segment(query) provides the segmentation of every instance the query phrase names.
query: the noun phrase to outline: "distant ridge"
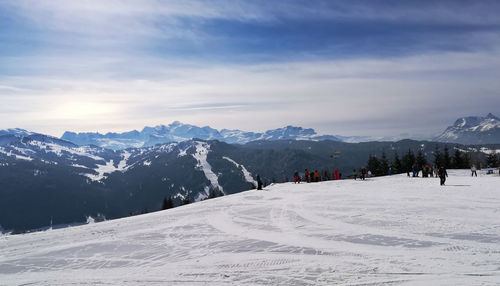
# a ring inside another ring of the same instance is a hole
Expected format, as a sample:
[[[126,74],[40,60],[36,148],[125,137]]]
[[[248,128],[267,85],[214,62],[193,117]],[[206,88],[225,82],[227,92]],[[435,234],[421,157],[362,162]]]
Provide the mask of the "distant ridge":
[[[206,140],[217,140],[232,144],[244,144],[252,141],[261,140],[315,140],[313,141],[325,140],[342,141],[334,135],[318,135],[314,129],[290,126],[267,131],[263,133],[249,132],[238,130],[223,129],[219,131],[208,126],[200,127],[188,124],[184,124],[178,121],[175,121],[168,125],[160,125],[153,127],[144,127],[142,131],[132,131],[121,133],[108,133],[104,134],[96,133],[85,133],[65,132],[61,138],[79,145],[94,145],[105,148],[117,150],[129,148],[134,148],[145,147],[172,142],[180,142],[190,140],[196,138]]]
[[[500,143],[500,119],[491,113],[484,117],[478,116],[470,116],[457,119],[453,125],[448,127],[442,134],[433,139],[436,141],[441,142],[468,144],[495,144]]]

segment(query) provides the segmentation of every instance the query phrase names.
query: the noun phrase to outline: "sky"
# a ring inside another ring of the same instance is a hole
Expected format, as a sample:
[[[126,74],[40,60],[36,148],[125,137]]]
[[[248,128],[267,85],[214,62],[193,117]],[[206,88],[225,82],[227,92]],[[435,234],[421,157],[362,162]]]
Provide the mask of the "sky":
[[[0,0],[0,129],[17,128],[58,136],[67,130],[82,132],[120,132],[179,121],[195,125],[251,131],[263,131],[290,125],[313,128],[321,134],[424,137],[438,134],[459,117],[473,115],[500,114],[500,1],[359,1],[299,0],[279,1],[257,0],[248,1],[234,0],[141,0],[85,0],[77,1],[55,0]]]

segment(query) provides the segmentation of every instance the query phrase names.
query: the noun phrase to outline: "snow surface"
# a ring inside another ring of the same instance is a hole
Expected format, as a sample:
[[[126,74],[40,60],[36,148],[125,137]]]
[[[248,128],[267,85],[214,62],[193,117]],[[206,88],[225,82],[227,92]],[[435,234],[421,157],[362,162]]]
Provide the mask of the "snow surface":
[[[117,171],[121,171],[122,172],[127,170],[129,166],[127,166],[127,162],[131,155],[128,151],[124,151],[122,156],[122,160],[118,163],[117,167],[114,166],[114,160],[110,160],[109,162],[105,162],[105,165],[103,165],[97,164],[97,168],[93,170],[98,173],[96,174],[81,174],[87,177],[93,181],[99,181],[108,177],[104,174],[110,174]]]
[[[210,150],[210,145],[205,142],[201,142],[197,141],[195,147],[196,145],[196,152],[192,155],[197,161],[197,168],[201,169],[204,173],[206,178],[211,182],[212,187],[217,188],[224,194],[225,194],[222,186],[218,183],[218,177],[212,170],[211,166],[207,160],[208,153]],[[209,188],[205,188],[206,195],[208,196]]]
[[[230,158],[225,156],[222,158],[234,164],[237,168],[241,168],[243,175],[246,181],[255,185],[257,185],[257,181],[255,180],[254,179],[251,174],[243,165],[239,164]]]
[[[468,170],[451,170],[446,186],[440,187],[437,178],[409,178],[404,175],[369,179],[365,181],[347,180],[295,185],[291,183],[273,185],[262,191],[250,191],[201,202],[165,211],[88,225],[29,234],[0,236],[0,285],[302,285],[498,285],[500,280],[500,177],[482,175],[471,178]]]

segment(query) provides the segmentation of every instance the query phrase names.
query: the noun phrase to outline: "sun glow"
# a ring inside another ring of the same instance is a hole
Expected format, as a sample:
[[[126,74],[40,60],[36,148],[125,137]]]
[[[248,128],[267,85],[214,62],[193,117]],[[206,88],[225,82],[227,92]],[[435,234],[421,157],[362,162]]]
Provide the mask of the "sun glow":
[[[91,117],[99,116],[113,113],[116,108],[112,104],[97,102],[70,101],[61,104],[56,107],[53,115],[59,118],[64,119],[85,119]]]

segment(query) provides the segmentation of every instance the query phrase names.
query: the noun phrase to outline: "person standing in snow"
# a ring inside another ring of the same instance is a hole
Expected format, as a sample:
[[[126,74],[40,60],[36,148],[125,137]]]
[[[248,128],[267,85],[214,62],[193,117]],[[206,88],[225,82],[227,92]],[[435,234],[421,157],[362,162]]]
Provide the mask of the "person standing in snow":
[[[314,182],[319,182],[320,178],[319,173],[316,169],[313,174],[314,174]]]
[[[354,180],[357,180],[358,173],[356,169],[353,169],[353,174]]]
[[[305,169],[305,178],[308,184],[309,183],[311,182],[311,178],[310,173],[308,170],[309,169]]]
[[[361,170],[361,179],[364,180],[365,180],[365,179],[367,172],[366,168],[364,167],[362,167]]]
[[[473,164],[471,168],[471,176],[474,176],[474,174],[477,178],[477,169],[475,165]]]
[[[259,174],[257,174],[257,181],[258,187],[257,185],[257,190],[262,190],[263,183],[261,179]]]
[[[441,166],[439,169],[440,184],[441,186],[445,185],[446,177],[448,177],[447,171],[446,170],[444,166]]]
[[[295,171],[294,176],[294,183],[299,183],[300,185],[300,177],[298,171]]]

